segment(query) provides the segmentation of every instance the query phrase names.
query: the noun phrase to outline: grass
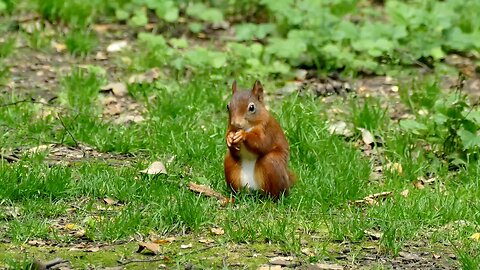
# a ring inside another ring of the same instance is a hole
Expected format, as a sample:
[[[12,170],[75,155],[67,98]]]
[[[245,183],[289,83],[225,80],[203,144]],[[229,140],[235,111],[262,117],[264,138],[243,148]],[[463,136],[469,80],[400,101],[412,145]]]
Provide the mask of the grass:
[[[102,46],[88,28],[95,5],[83,6],[76,0],[62,6],[55,1],[37,1],[35,8],[45,19],[83,27],[69,29],[64,41],[75,62],[68,73],[58,75],[59,83],[55,89],[48,89],[59,98],[48,104],[22,102],[31,89],[22,89],[23,93],[0,92],[0,154],[5,156],[19,151],[19,161],[9,163],[0,158],[0,238],[8,241],[9,254],[32,240],[41,240],[69,246],[79,242],[117,244],[128,240],[175,236],[177,241],[161,249],[171,258],[163,263],[179,268],[191,261],[205,268],[224,267],[221,254],[235,246],[243,257],[239,261],[250,267],[269,262],[264,254],[291,254],[305,262],[336,261],[335,256],[348,244],[353,256],[362,256],[362,246],[373,245],[382,256],[395,257],[415,243],[423,243],[423,248],[446,257],[453,252],[458,260],[448,262],[466,269],[478,268],[479,243],[468,237],[479,230],[480,166],[474,160],[452,171],[448,160],[424,145],[440,146],[447,140],[442,132],[432,140],[422,133],[404,129],[398,121],[391,119],[384,105],[389,103],[375,97],[364,99],[349,97],[339,102],[345,110],[344,118],[356,128],[366,128],[383,139],[379,156],[366,156],[356,144],[358,136],[348,139],[328,133],[329,105],[309,95],[292,95],[268,101],[271,111],[280,122],[290,143],[292,168],[300,179],[290,195],[276,202],[254,194],[238,194],[233,205],[220,207],[214,199],[198,195],[186,189],[189,181],[206,184],[225,195],[230,195],[223,178],[224,139],[227,117],[225,108],[230,92],[227,82],[235,77],[242,86],[250,85],[255,77],[270,78],[264,82],[269,93],[285,78],[270,75],[272,68],[253,61],[236,51],[223,54],[206,50],[174,49],[161,35],[139,34],[137,39],[129,40],[132,49],[108,56],[127,76],[161,66],[159,77],[155,82],[127,83],[129,104],[136,102],[145,107],[144,122],[119,124],[101,116],[102,109],[100,87],[116,77],[98,66],[78,67],[78,63],[91,61],[90,54]],[[439,115],[438,102],[447,98],[436,77],[424,79],[411,87],[400,88],[400,99],[420,124],[432,122],[428,115]],[[53,164],[49,152],[29,153],[26,149],[51,143],[76,149],[66,164]],[[132,243],[114,247],[115,253],[90,262],[112,267],[119,255],[132,256],[137,246]],[[29,43],[35,52],[49,54],[41,33],[37,31],[18,38]],[[138,172],[158,159],[167,165],[168,175],[148,176]],[[393,195],[375,205],[351,203],[368,195],[391,190]],[[76,267],[86,267],[88,262],[82,255],[59,248],[56,253],[71,259]],[[0,45],[0,60],[14,56],[17,49],[14,38]],[[0,267],[25,268],[32,257],[13,256]],[[79,150],[80,145],[87,145],[100,152],[111,154],[109,158],[92,157]],[[412,186],[419,178],[437,177],[436,181],[420,190]],[[212,251],[205,251],[197,239],[206,237],[215,239]],[[380,161],[383,167],[382,179],[372,179],[370,174]],[[28,247],[37,256],[45,258],[44,249]],[[224,235],[212,235],[210,228],[224,228]],[[182,250],[179,245],[194,242],[194,250]],[[454,144],[455,151],[477,151]],[[104,197],[119,200],[116,204],[105,204]],[[373,239],[369,232],[380,233],[379,239]],[[44,115],[45,110],[53,110],[52,115]],[[419,109],[427,110],[428,114],[417,113]],[[398,169],[387,169],[394,162]],[[75,236],[80,230],[85,234],[81,237]],[[77,7],[81,7],[78,16],[74,15]],[[408,196],[400,195],[408,188]]]

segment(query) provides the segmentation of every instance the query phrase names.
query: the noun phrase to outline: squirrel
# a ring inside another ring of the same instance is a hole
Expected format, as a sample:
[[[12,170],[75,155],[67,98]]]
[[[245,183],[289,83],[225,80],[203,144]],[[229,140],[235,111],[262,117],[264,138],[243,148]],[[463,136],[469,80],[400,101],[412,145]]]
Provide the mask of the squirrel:
[[[289,153],[289,144],[281,127],[268,111],[264,103],[264,91],[261,82],[256,80],[251,90],[239,91],[235,80],[232,85],[232,96],[227,108],[229,115],[228,127],[226,136],[227,152],[224,161],[224,171],[227,184],[235,193],[244,188],[252,190],[259,190],[263,193],[277,199],[283,194],[287,194],[292,185],[296,182],[296,176],[288,169]]]

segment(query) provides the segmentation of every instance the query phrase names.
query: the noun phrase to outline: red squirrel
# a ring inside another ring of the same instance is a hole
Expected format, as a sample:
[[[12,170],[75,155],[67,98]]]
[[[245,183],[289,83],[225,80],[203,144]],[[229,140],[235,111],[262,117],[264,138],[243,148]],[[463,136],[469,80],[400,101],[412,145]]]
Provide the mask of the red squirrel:
[[[239,91],[235,80],[232,85],[232,96],[227,108],[229,115],[228,128],[226,136],[226,142],[228,150],[224,160],[224,171],[227,184],[235,193],[243,188],[260,191],[275,198],[287,193],[296,180],[294,174],[288,169],[289,153],[289,144],[280,125],[271,115],[266,108],[264,102],[264,92],[262,84],[257,80],[251,90]]]

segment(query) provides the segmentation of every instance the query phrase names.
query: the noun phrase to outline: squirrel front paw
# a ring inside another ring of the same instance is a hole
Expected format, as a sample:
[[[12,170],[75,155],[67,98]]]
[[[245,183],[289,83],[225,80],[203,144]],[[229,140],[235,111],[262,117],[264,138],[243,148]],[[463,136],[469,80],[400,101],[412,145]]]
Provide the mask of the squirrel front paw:
[[[227,134],[226,141],[227,145],[229,148],[233,148],[237,150],[240,150],[240,146],[243,141],[244,141],[246,136],[246,132],[244,130],[240,130],[236,132],[234,132],[232,131]]]

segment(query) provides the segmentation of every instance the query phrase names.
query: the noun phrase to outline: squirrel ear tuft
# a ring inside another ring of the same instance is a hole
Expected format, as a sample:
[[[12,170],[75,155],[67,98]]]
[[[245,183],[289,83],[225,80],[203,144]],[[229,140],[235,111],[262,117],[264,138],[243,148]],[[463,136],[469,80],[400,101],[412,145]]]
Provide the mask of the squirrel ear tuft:
[[[232,84],[232,93],[235,93],[237,90],[237,83],[235,79]]]
[[[253,95],[257,97],[257,99],[261,102],[263,102],[263,87],[260,81],[258,80],[256,80],[254,85],[252,89],[252,91]]]

